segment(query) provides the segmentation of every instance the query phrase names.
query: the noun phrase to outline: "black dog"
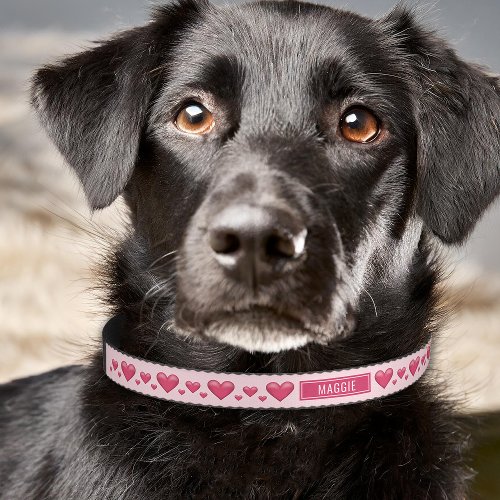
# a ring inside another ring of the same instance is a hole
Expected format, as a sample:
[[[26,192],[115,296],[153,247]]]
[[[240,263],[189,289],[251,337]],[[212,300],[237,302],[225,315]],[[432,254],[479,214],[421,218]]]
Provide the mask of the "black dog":
[[[446,43],[421,27],[407,10],[398,8],[381,20],[370,20],[351,13],[293,1],[259,2],[240,7],[217,8],[201,1],[185,0],[157,10],[151,23],[126,32],[83,53],[37,71],[33,86],[33,102],[54,142],[77,173],[93,209],[107,206],[122,192],[130,208],[133,229],[110,263],[110,303],[124,319],[125,351],[161,363],[202,370],[269,373],[331,370],[361,366],[407,355],[429,340],[438,323],[435,286],[439,277],[432,242],[461,243],[500,190],[500,95],[497,80],[459,59]],[[68,499],[311,498],[464,499],[470,472],[464,464],[465,436],[429,376],[397,394],[364,403],[306,410],[241,410],[191,406],[157,400],[123,389],[103,375],[100,352],[90,366],[76,366],[8,384],[0,388],[0,497],[7,499],[49,498]]]

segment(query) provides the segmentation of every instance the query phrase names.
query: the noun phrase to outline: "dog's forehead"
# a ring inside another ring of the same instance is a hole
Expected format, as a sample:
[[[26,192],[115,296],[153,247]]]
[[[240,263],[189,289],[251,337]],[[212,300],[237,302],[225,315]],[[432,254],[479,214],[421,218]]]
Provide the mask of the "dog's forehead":
[[[227,68],[232,64],[236,72],[243,73],[247,84],[258,82],[259,90],[266,86],[283,90],[290,87],[299,88],[309,85],[312,77],[319,71],[325,73],[329,71],[349,73],[355,78],[372,70],[380,70],[387,61],[387,55],[382,48],[380,27],[376,22],[353,13],[323,6],[293,2],[261,2],[243,6],[224,8],[213,7],[202,13],[196,23],[185,30],[173,53],[173,63],[168,71],[179,84],[197,81],[205,76],[207,66],[221,68],[225,62]]]

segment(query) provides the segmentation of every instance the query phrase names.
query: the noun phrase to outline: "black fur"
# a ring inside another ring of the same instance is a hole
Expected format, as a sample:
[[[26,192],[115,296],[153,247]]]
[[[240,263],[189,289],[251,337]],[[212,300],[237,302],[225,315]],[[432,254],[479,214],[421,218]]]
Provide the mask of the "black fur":
[[[377,21],[350,13],[295,1],[259,2],[241,7],[217,8],[200,1],[183,1],[158,10],[150,24],[131,30],[86,52],[39,70],[34,79],[32,100],[51,136],[80,178],[92,208],[108,206],[122,191],[130,208],[133,229],[109,263],[108,284],[112,310],[126,316],[126,351],[159,362],[197,369],[262,372],[320,371],[365,365],[408,354],[428,340],[439,328],[436,288],[440,273],[435,256],[436,237],[447,243],[461,242],[500,190],[499,81],[459,59],[446,43],[418,25],[410,11],[399,8]],[[122,389],[103,376],[100,353],[96,353],[90,366],[67,368],[0,387],[0,498],[173,499],[205,498],[465,499],[470,474],[463,457],[468,438],[429,375],[402,392],[382,399],[348,406],[308,410],[268,411],[200,408],[159,401]],[[291,274],[250,291],[244,284],[227,276],[216,263],[206,243],[206,229],[218,212],[235,202],[278,206],[300,218],[308,228],[307,259]],[[229,321],[233,328],[253,326],[257,343],[292,337],[299,323],[309,335],[309,344],[275,353],[253,352],[221,341],[210,327]],[[353,104],[373,109],[383,129],[376,141],[362,145],[345,142],[336,129],[343,111]],[[192,100],[207,102],[216,117],[216,128],[206,137],[187,137],[171,124],[183,104]]]

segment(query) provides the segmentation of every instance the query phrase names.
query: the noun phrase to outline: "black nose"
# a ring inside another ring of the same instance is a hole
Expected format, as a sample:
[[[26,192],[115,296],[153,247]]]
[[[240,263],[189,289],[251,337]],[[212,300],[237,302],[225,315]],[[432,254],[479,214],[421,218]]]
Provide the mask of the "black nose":
[[[219,264],[236,279],[245,283],[252,287],[261,284],[267,284],[293,269],[304,260],[307,230],[299,218],[288,211],[272,208],[239,204],[227,208],[217,214],[211,222],[208,232],[209,243]]]

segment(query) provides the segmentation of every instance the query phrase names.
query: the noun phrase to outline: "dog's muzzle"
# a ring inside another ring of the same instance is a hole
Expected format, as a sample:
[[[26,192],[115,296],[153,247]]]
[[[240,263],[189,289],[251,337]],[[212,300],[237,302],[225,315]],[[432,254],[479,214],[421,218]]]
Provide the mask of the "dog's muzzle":
[[[321,211],[312,206],[310,191],[296,180],[288,178],[283,174],[239,172],[211,187],[204,201],[193,217],[184,240],[178,266],[178,288],[176,302],[175,329],[181,333],[202,337],[240,347],[250,351],[275,352],[301,347],[309,342],[320,340],[324,332],[334,330],[329,323],[331,310],[330,298],[335,288],[335,268],[333,256],[337,248],[331,222],[321,218]]]

